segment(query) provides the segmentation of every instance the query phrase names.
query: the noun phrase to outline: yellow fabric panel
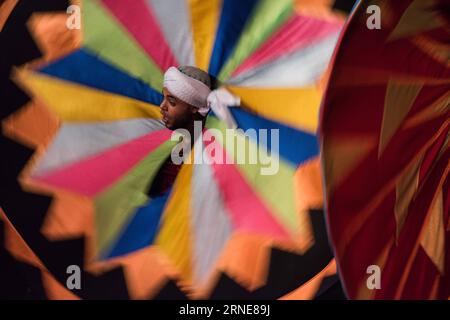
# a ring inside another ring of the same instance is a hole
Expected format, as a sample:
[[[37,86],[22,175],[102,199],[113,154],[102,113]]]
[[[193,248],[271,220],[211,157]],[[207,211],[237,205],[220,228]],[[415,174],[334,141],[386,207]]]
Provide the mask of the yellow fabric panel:
[[[442,190],[439,190],[431,207],[430,207],[423,234],[421,241],[421,245],[429,257],[441,274],[443,276],[445,272],[445,257],[446,253],[445,244],[445,231],[444,218],[443,195]]]
[[[377,139],[369,135],[365,136],[344,136],[337,138],[325,140],[321,148],[322,159],[331,159],[331,155],[333,155],[333,160],[324,161],[323,170],[325,181],[327,181],[327,192],[330,194],[364,158],[375,146],[376,148]]]
[[[389,36],[388,41],[393,41],[404,38],[414,36],[439,27],[444,27],[445,19],[440,19],[437,10],[431,10],[429,9],[437,6],[436,0],[413,0],[410,4],[401,17],[394,29]]]
[[[380,157],[391,139],[399,128],[413,105],[423,86],[421,83],[405,83],[400,81],[390,80],[388,84],[385,99],[382,126],[380,133],[380,139],[378,153],[378,157]]]
[[[191,184],[193,168],[193,164],[184,164],[179,173],[174,185],[171,197],[169,198],[167,206],[162,218],[161,225],[161,229],[155,243],[170,259],[173,264],[178,268],[182,276],[183,280],[192,280],[192,263],[191,259],[192,253],[192,240],[190,220],[191,210]]]
[[[438,61],[444,65],[444,67],[450,68],[450,45],[447,43],[435,40],[431,37],[421,35],[415,37],[411,40],[414,45],[419,49],[432,58]]]
[[[191,16],[192,30],[196,64],[196,66],[206,71],[208,69],[213,48],[217,27],[220,17],[220,13],[222,2],[221,0],[210,0],[206,1],[202,0],[189,0],[189,4]]]
[[[102,91],[77,84],[32,72],[23,71],[19,73],[19,81],[27,87],[31,92],[32,96],[43,102],[60,116],[62,120],[70,122],[85,121],[108,121],[135,118],[147,118],[160,119],[161,115],[157,106],[130,98]]]
[[[412,163],[410,165],[402,175],[397,182],[396,187],[396,198],[394,210],[396,223],[396,233],[397,241],[399,236],[407,217],[410,210],[410,205],[413,199],[415,198],[419,184],[419,174],[420,168],[422,164],[423,158],[421,157]]]
[[[317,129],[319,116],[319,109],[322,95],[320,89],[315,87],[299,88],[289,88],[285,89],[277,88],[249,88],[228,86],[228,89],[241,98],[241,103],[249,109],[267,118],[302,130],[310,133],[315,134]]]

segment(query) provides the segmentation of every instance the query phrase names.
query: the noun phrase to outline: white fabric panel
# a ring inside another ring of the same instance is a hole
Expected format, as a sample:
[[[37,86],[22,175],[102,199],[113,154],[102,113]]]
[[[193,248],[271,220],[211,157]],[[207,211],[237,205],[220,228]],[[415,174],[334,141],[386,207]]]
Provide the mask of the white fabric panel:
[[[193,223],[192,230],[193,228],[195,254],[194,273],[196,281],[203,285],[210,275],[213,267],[232,232],[232,228],[229,216],[225,207],[213,174],[213,168],[207,164],[194,164],[193,181],[193,198],[192,202],[193,210],[193,215],[192,219]]]
[[[274,61],[246,72],[230,79],[227,83],[232,85],[244,87],[300,87],[314,85],[326,69],[329,63],[339,36],[337,34],[327,38],[319,43],[310,46],[299,51],[294,52],[287,56],[283,56]]]
[[[195,65],[192,30],[191,26],[189,9],[187,0],[147,0],[153,11],[164,35],[175,57],[180,65]]]
[[[130,140],[137,138],[153,131],[164,129],[164,126],[160,120],[150,119],[132,119],[109,122],[84,123],[70,124],[65,124],[61,127],[56,136],[43,157],[33,171],[34,176],[43,174],[54,170],[61,167],[78,161],[124,143]]]

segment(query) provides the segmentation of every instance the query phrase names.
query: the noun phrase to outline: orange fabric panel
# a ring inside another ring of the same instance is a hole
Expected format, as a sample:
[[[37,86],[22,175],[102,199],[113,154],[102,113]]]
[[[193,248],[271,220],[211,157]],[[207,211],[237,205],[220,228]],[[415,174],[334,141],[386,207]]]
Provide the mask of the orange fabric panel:
[[[294,177],[295,183],[295,194],[297,206],[297,211],[299,212],[310,209],[323,208],[323,188],[320,167],[320,158],[316,157],[310,161],[300,166],[297,170]]]
[[[32,63],[34,65],[39,65],[39,64],[55,60],[72,52],[81,46],[82,36],[81,30],[67,28],[66,23],[68,16],[66,13],[34,13],[28,22],[28,27],[43,54],[42,58]]]
[[[18,1],[19,0],[5,0],[0,6],[0,31],[2,30],[9,16],[16,5]]]
[[[264,285],[268,270],[267,270],[270,257],[270,248],[272,244],[271,240],[263,237],[241,233],[235,233],[231,237],[218,261],[217,269],[225,273],[243,286],[250,290],[254,290]],[[215,285],[214,281],[211,281],[211,285]]]
[[[6,136],[31,148],[36,148],[40,145],[43,149],[49,144],[60,126],[60,123],[56,115],[46,107],[35,100],[30,102],[18,111],[14,113],[2,122],[2,129]]]
[[[47,295],[48,299],[53,300],[80,300],[80,298],[74,293],[66,288],[53,277],[49,272],[43,271],[41,273],[43,285]]]
[[[0,207],[0,220],[3,220],[5,228],[5,247],[8,252],[16,259],[20,261],[28,263],[36,267],[41,269],[45,269],[44,265],[36,255],[26,243],[9,220],[3,210]]]
[[[326,267],[307,282],[295,290],[291,292],[280,298],[280,300],[309,300],[314,298],[321,285],[324,278],[334,275],[337,271],[336,262],[334,258]]]

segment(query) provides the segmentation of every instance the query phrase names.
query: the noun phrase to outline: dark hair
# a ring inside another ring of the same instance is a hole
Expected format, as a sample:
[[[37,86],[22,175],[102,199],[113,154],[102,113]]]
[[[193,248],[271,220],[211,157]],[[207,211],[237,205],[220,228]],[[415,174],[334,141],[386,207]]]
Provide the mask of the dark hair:
[[[206,72],[196,67],[192,66],[181,66],[177,68],[180,72],[192,78],[201,82],[207,86],[211,89],[211,76]]]

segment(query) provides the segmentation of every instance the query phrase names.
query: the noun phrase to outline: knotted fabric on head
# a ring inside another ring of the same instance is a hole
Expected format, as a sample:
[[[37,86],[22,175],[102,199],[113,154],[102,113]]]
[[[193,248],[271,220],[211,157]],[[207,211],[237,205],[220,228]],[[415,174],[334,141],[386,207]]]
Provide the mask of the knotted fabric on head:
[[[164,73],[164,86],[177,98],[189,104],[198,108],[198,112],[203,116],[207,115],[210,109],[207,102],[208,95],[211,93],[211,81],[207,73],[195,67],[185,66],[178,69],[175,67],[171,67]]]

